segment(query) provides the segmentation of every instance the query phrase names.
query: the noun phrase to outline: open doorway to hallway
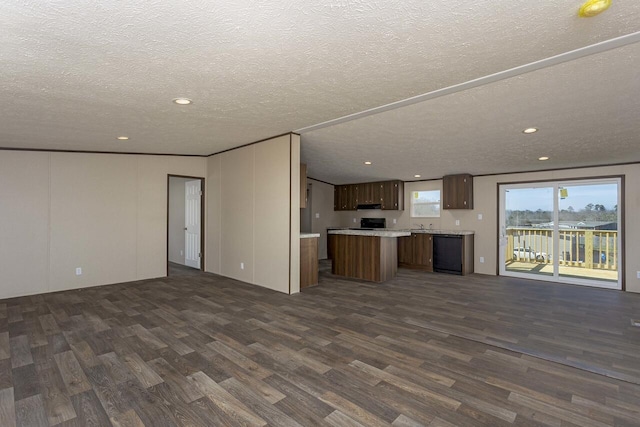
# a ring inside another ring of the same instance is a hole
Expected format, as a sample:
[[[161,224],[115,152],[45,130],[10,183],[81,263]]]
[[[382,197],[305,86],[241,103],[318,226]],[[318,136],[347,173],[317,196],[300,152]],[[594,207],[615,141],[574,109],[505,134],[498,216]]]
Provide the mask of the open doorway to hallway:
[[[182,274],[194,269],[204,271],[204,178],[186,176],[168,175],[167,218],[167,275]]]

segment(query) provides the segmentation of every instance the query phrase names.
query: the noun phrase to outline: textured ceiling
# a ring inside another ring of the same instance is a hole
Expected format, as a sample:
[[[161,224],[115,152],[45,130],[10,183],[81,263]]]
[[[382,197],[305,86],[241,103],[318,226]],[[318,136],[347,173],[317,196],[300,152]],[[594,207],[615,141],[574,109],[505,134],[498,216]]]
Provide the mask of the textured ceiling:
[[[640,161],[640,43],[623,47],[490,84],[303,134],[303,160],[307,163],[309,176],[334,183],[362,182],[377,179],[417,180],[413,174],[420,174],[423,178],[436,178],[453,173],[489,174]],[[528,127],[540,128],[537,133],[527,135],[521,132]],[[536,159],[546,155],[551,159],[543,162]],[[363,161],[372,161],[372,166],[364,165]]]
[[[142,0],[138,2],[53,0],[44,2],[0,2],[0,94],[5,100],[0,106],[0,147],[192,154],[208,154],[446,87],[640,30],[640,4],[635,0],[616,0],[607,12],[593,19],[578,19],[576,12],[581,1],[556,0],[522,1],[409,0],[261,1],[235,0],[230,2]],[[409,168],[348,174],[334,170],[333,163],[356,172],[352,162],[366,146],[352,135],[328,128],[303,135],[303,153],[313,176],[334,182],[362,178],[403,177]],[[459,132],[461,112],[469,99],[481,98],[495,106],[508,101],[516,111],[528,102],[529,95],[518,98],[507,93],[527,76],[427,102],[452,114],[438,122],[457,123],[448,129],[453,136]],[[441,156],[440,165],[451,164],[460,153],[443,148],[445,126],[430,137],[421,126],[413,126],[413,134],[389,135],[395,124],[389,123],[384,139],[370,140],[371,147],[383,147],[390,141],[429,140],[433,151]],[[476,140],[505,142],[505,136],[494,132],[482,118],[497,119],[482,108],[463,118],[483,125]],[[564,123],[562,107],[550,102],[546,115]],[[637,51],[628,48],[625,60],[625,65],[638,70]],[[194,99],[194,105],[179,108],[170,100],[181,95]],[[403,165],[405,146],[399,146],[393,163]],[[562,101],[569,105],[579,103],[568,93]],[[116,141],[117,135],[129,135],[130,141]],[[395,113],[399,121],[403,120],[403,109]],[[406,147],[422,148],[414,142]]]

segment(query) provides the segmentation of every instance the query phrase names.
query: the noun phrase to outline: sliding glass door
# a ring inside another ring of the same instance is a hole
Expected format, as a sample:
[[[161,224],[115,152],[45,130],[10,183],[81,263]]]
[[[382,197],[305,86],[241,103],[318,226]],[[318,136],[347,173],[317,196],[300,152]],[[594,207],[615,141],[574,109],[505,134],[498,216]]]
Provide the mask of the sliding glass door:
[[[619,209],[621,197],[621,183],[619,177],[593,180],[565,181],[500,185],[500,274],[510,276],[610,288],[621,289],[621,225]]]

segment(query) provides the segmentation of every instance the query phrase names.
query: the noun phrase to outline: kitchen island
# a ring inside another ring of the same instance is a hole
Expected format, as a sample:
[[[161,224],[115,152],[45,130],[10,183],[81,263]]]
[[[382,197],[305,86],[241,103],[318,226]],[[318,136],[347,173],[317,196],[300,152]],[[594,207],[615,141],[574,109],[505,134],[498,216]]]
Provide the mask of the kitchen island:
[[[342,276],[376,282],[382,282],[392,279],[396,275],[398,266],[397,245],[397,238],[412,235],[407,231],[357,230],[343,229],[341,230],[328,230],[330,251],[332,255],[332,274]]]

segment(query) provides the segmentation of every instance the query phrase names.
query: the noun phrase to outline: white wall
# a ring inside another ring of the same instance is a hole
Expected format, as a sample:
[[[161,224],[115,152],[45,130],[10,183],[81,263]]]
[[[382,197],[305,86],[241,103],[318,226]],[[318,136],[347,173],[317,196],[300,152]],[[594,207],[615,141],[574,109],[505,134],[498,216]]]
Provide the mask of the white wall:
[[[166,266],[167,174],[202,176],[206,175],[206,159],[193,157],[158,156],[12,151],[0,151],[0,298],[4,298],[165,276]],[[82,276],[75,276],[76,267],[82,267]]]
[[[292,272],[297,268],[295,258],[297,253],[299,265],[299,243],[292,245],[291,241],[298,239],[299,220],[291,217],[292,209],[299,209],[299,192],[292,194],[291,187],[299,188],[299,172],[292,167],[299,163],[299,140],[295,139],[296,135],[287,135],[226,152],[208,158],[207,165],[208,172],[207,195],[207,271],[287,293],[295,293],[299,288],[299,274],[295,278]]]
[[[359,211],[337,212],[338,226],[359,226],[360,217],[387,217],[387,227],[401,229],[412,228],[421,223],[427,227],[432,223],[434,229],[465,230],[475,230],[474,269],[476,273],[495,275],[497,267],[497,225],[498,217],[497,184],[502,183],[543,180],[555,180],[571,178],[587,178],[600,176],[625,175],[625,239],[624,243],[626,268],[625,283],[627,291],[640,293],[640,282],[635,273],[640,270],[640,223],[634,219],[640,212],[640,164],[629,165],[587,168],[540,172],[474,177],[474,210],[442,210],[440,218],[410,218],[410,196],[413,191],[442,189],[442,180],[405,183],[405,211]],[[484,216],[481,221],[477,217],[480,212]],[[485,260],[484,264],[479,262],[481,255]],[[456,220],[460,220],[460,226],[455,225]],[[397,223],[393,224],[395,218]]]

